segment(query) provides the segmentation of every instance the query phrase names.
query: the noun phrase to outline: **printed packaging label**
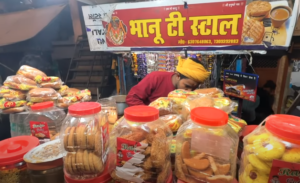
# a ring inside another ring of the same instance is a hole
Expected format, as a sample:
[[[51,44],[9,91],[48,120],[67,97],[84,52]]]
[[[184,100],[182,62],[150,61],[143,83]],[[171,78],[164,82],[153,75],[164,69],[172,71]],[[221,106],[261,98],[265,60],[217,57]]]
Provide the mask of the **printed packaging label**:
[[[49,130],[47,122],[42,122],[30,121],[30,128],[32,136],[34,136],[40,139],[44,139],[48,138],[49,140],[50,136]]]
[[[269,181],[267,182],[274,183],[300,183],[300,164],[296,163],[285,162],[283,161],[277,160],[273,160],[273,162],[271,170],[269,177]]]

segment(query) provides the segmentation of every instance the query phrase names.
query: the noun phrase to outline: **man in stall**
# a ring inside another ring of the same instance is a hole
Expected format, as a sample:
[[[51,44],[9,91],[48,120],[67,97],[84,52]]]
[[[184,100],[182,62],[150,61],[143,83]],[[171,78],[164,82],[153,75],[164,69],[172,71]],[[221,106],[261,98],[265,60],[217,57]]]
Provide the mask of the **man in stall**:
[[[168,72],[156,71],[149,74],[129,91],[126,99],[126,103],[130,106],[141,105],[149,105],[153,101],[160,97],[167,97],[168,93],[176,89],[182,89],[190,91],[194,90],[210,76],[210,74],[199,61],[198,59],[188,58],[186,59],[180,59],[176,68],[176,72]]]

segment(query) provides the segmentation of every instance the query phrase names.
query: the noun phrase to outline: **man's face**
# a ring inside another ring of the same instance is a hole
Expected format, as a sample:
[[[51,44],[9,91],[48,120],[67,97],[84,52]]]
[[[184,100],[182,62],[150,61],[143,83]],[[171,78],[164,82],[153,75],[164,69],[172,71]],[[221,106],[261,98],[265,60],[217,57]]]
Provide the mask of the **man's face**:
[[[193,80],[188,78],[183,78],[185,79],[180,79],[177,84],[177,89],[182,89],[190,91],[195,90],[199,84],[198,82],[197,84],[197,82]]]

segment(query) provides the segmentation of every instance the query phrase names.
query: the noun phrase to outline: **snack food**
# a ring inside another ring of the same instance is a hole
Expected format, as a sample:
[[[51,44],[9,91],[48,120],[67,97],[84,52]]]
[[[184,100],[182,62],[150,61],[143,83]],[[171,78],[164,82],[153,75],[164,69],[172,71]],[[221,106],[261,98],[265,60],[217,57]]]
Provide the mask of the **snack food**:
[[[197,89],[193,91],[197,92],[199,95],[203,96],[207,96],[218,97],[222,97],[224,96],[224,92],[221,90],[217,88],[206,88],[204,89]]]
[[[285,115],[272,115],[267,118],[265,122],[265,126],[260,125],[251,133],[244,138],[244,150],[242,154],[242,161],[241,167],[239,171],[239,183],[258,182],[267,182],[271,173],[272,167],[277,160],[293,163],[300,163],[299,153],[300,145],[300,138],[298,132],[300,128],[299,122],[300,118],[295,116]],[[284,166],[279,168],[285,168]]]
[[[197,107],[191,111],[191,119],[183,124],[177,132],[176,139],[176,149],[175,172],[176,176],[181,180],[187,182],[214,182],[231,183],[235,177],[236,163],[236,155],[238,144],[238,136],[227,126],[228,116],[224,111],[210,107]]]
[[[160,119],[169,126],[172,131],[173,132],[177,132],[177,131],[183,123],[183,120],[181,115],[174,114],[170,114],[170,115],[161,116]]]
[[[11,101],[26,100],[26,92],[18,90],[9,89],[9,92],[5,92],[7,93],[3,94],[3,98],[6,100]]]
[[[35,103],[43,102],[48,101],[56,101],[58,99],[59,95],[54,89],[50,88],[37,88],[29,91],[27,95],[27,101]]]
[[[271,4],[267,1],[253,1],[247,5],[246,11],[247,15],[250,19],[254,19],[255,20],[260,21],[269,15],[271,8]]]
[[[101,112],[101,104],[94,102],[85,102],[81,103],[75,104],[69,107],[69,113],[63,123],[61,130],[60,137],[63,148],[68,152],[64,158],[64,165],[67,176],[73,179],[90,179],[96,177],[101,174],[104,169],[107,156],[108,146],[108,123],[106,118],[105,113]],[[72,121],[76,121],[75,123],[71,123]]]
[[[38,88],[37,87],[36,83],[32,80],[20,75],[16,75],[14,76],[8,76],[6,80],[4,81],[4,85],[8,87],[13,89],[24,90],[30,90],[36,88]]]
[[[65,84],[64,87],[63,85],[59,91],[58,90],[59,94],[63,97],[64,96],[72,96],[76,94],[76,93],[80,91],[79,89],[73,88],[68,88]]]
[[[4,94],[8,94],[10,91],[9,87],[5,86],[0,86],[0,98],[2,98]]]
[[[175,102],[167,97],[161,97],[157,99],[151,103],[150,104],[149,106],[153,107],[159,110],[159,115],[162,116],[170,114],[176,114],[176,113],[173,109],[175,105]]]
[[[159,111],[153,107],[147,106],[135,106],[124,109],[124,118],[116,125],[111,134],[110,151],[112,157],[109,162],[109,171],[111,172],[111,176],[117,181],[126,182],[156,182],[165,183],[171,172],[170,155],[170,145],[172,137],[172,133],[168,126],[159,119]],[[131,153],[130,157],[126,156]]]
[[[263,23],[255,20],[254,19],[250,19],[245,21],[244,22],[242,36],[242,44],[261,44],[265,30]]]
[[[34,79],[38,85],[42,88],[49,88],[60,89],[63,83],[59,77],[55,77],[51,76],[43,77],[39,75],[34,78]]]
[[[176,89],[178,90],[175,90],[171,92],[168,94],[168,98],[169,98],[174,101],[177,105],[182,105],[185,101],[187,97],[192,95],[196,95],[199,94],[195,91],[188,91],[180,89]]]
[[[26,109],[25,108],[24,106],[25,106],[27,102],[25,100],[17,101],[13,102],[15,101],[8,101],[4,99],[1,99],[0,102],[0,110],[2,110],[2,113],[6,114],[22,112]]]
[[[43,72],[35,68],[25,65],[21,66],[17,73],[17,75],[23,75],[23,76],[32,80],[34,80],[36,76],[46,77],[47,75]]]

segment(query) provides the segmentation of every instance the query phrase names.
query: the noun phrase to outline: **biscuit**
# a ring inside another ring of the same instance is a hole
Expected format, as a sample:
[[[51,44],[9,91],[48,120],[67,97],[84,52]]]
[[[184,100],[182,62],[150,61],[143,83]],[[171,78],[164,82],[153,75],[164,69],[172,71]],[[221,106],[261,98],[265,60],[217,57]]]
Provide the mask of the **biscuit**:
[[[270,3],[266,1],[254,1],[248,4],[246,9],[247,13],[247,14],[249,17],[250,18],[255,17],[259,17],[263,16],[264,17],[269,14],[269,13],[271,9],[272,8]]]
[[[218,164],[217,162],[216,166],[217,164],[218,174],[221,175],[225,175],[229,173],[231,167],[230,164]]]
[[[265,29],[263,25],[262,22],[257,21],[252,19],[249,19],[244,22],[242,34],[242,44],[261,44],[264,35]]]
[[[213,183],[231,183],[233,182],[233,178],[232,176],[220,175],[215,175],[217,176],[208,177],[206,178],[208,182]]]
[[[64,133],[64,146],[65,150],[68,150],[68,140],[69,132],[71,128],[72,127],[67,127]]]
[[[83,150],[78,150],[76,153],[76,166],[78,171],[82,173],[84,173],[84,169],[83,158]]]
[[[148,146],[143,153],[145,156],[150,155],[151,151],[151,146]]]
[[[219,175],[218,168],[213,157],[209,156],[208,157],[208,161],[209,159],[210,166],[213,171],[215,175]]]
[[[157,134],[156,134],[154,139],[153,140],[152,145],[150,158],[151,158],[153,166],[156,168],[162,168],[166,161],[166,151],[164,150],[166,145],[167,145],[167,139],[163,129],[159,128],[157,130]]]
[[[76,129],[76,127],[71,127],[68,138],[68,143],[67,148],[68,146],[69,151],[74,151],[74,145],[75,147],[74,141],[74,137],[75,137],[74,133]]]
[[[87,150],[84,150],[83,155],[83,162],[84,168],[86,173],[90,173],[91,171],[89,164],[89,159],[88,155],[89,155]]]
[[[188,169],[186,165],[187,164],[182,164],[182,170],[184,174],[188,175],[189,174]]]
[[[171,172],[170,166],[170,162],[168,161],[164,166],[162,170],[158,175],[157,180],[156,182],[159,183],[163,183],[167,182],[167,180],[170,170]]]
[[[64,161],[65,165],[64,165],[66,169],[66,171],[70,174],[74,174],[72,167],[71,153],[68,153],[66,157],[65,158],[65,163]]]
[[[75,174],[80,172],[77,170],[76,163],[76,154],[72,153],[70,153],[71,155],[71,165],[72,169]]]
[[[211,168],[207,168],[206,170],[200,171],[195,171],[191,169],[189,169],[190,176],[191,175],[195,177],[195,178],[202,179],[206,180],[206,178],[211,176],[212,174],[213,176],[213,172]]]
[[[87,138],[85,137],[87,137],[85,132],[86,130],[86,129],[85,125],[81,125],[77,127],[78,129],[79,127],[77,135],[78,141],[77,139],[78,144],[77,144],[80,148],[81,149],[86,149],[86,144]]]
[[[92,152],[93,165],[96,173],[101,173],[103,170],[103,164],[102,159],[93,153]]]
[[[190,159],[191,158],[190,151],[190,143],[188,141],[184,141],[181,148],[181,153],[182,159]]]
[[[93,161],[93,154],[92,156],[93,152],[89,152],[88,157],[89,165],[91,172],[92,173],[96,172]]]
[[[199,160],[204,158],[206,155],[205,153],[199,153],[201,154],[197,154],[197,155],[192,158],[194,159],[199,159]]]
[[[102,150],[103,152],[102,146],[103,148],[102,144],[103,138],[102,140],[102,135],[100,131],[97,131],[95,135],[95,141],[94,139],[95,145],[95,153],[100,156],[102,156]]]
[[[210,164],[209,160],[207,159],[201,159],[201,160],[190,158],[192,159],[183,159],[184,163],[189,167],[197,170],[204,170],[208,168]]]
[[[96,131],[93,129],[88,129],[87,132],[87,149],[93,150],[95,147],[95,135]]]
[[[184,173],[182,166],[183,168],[183,164],[182,159],[180,155],[176,155],[175,160],[175,175],[176,175],[178,179],[185,180],[186,180],[186,176],[185,171]]]

